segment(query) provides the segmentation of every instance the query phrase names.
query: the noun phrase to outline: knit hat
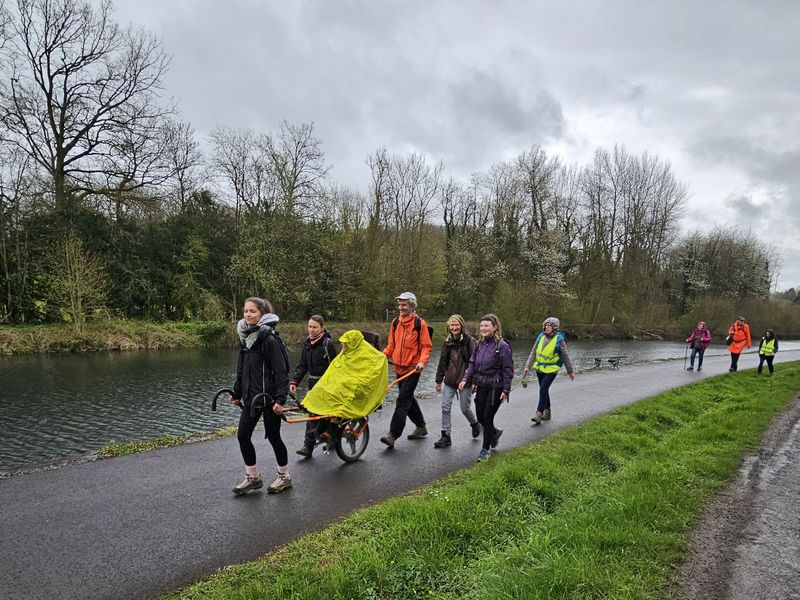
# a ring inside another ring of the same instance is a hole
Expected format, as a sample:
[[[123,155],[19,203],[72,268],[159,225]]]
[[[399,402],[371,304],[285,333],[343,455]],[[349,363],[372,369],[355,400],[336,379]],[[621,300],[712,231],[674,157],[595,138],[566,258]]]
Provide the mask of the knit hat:
[[[452,314],[447,320],[448,328],[449,330],[449,325],[451,321],[455,320],[459,323],[461,327],[461,331],[462,335],[466,334],[466,327],[464,318],[459,314]]]
[[[558,331],[560,327],[560,320],[555,317],[547,317],[544,321],[542,326],[543,330],[546,325],[551,325],[554,331]]]

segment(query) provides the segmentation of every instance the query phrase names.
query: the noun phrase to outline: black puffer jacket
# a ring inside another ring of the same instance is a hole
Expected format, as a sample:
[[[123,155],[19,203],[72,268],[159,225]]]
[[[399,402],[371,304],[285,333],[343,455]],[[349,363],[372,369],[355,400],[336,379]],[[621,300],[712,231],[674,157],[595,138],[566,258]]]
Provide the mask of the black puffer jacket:
[[[282,405],[285,404],[288,393],[289,375],[279,340],[273,334],[273,330],[269,325],[265,325],[260,328],[257,340],[248,349],[243,343],[239,351],[236,382],[233,389],[235,398],[241,399],[248,407],[253,397],[260,393],[265,392]]]
[[[324,373],[331,362],[338,352],[328,331],[327,330],[322,333],[322,338],[313,344],[308,338],[304,341],[299,362],[297,366],[291,383],[297,386],[308,373],[309,378],[309,389],[311,389],[316,382]]]

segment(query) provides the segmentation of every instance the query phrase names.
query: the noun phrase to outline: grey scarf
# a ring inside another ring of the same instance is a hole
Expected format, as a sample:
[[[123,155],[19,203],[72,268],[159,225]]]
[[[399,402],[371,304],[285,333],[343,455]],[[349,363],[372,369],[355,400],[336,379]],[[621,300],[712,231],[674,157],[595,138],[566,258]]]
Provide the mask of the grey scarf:
[[[249,349],[251,348],[258,338],[262,327],[266,327],[268,330],[278,323],[279,317],[272,313],[265,313],[259,320],[257,324],[252,326],[248,325],[244,319],[239,320],[237,324],[237,333],[242,344]]]

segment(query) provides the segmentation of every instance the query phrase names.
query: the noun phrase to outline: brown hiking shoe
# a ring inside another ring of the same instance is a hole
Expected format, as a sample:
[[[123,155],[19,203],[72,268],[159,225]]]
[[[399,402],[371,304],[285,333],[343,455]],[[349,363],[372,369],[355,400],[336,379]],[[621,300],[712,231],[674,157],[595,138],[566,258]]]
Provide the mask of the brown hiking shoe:
[[[425,426],[418,426],[412,433],[407,436],[407,439],[412,440],[420,439],[424,438],[428,434],[427,430]]]
[[[535,425],[537,425],[541,424],[543,413],[538,411],[537,411],[533,417],[531,419],[532,423],[533,421]]]
[[[380,441],[386,445],[390,448],[394,448],[394,446],[396,439],[391,434],[387,434],[387,435],[380,438]]]
[[[288,473],[286,474],[278,473],[275,480],[270,485],[266,491],[271,494],[279,493],[283,491],[292,487],[292,481],[291,477]]]
[[[234,487],[233,492],[238,495],[243,494],[251,490],[263,488],[263,481],[260,474],[257,475],[253,476],[247,475],[244,481]]]
[[[542,414],[542,420],[550,420],[551,418],[551,410],[549,409],[545,409]]]
[[[300,455],[306,458],[311,458],[313,453],[313,449],[305,446],[304,446],[298,450],[297,449],[296,454]]]

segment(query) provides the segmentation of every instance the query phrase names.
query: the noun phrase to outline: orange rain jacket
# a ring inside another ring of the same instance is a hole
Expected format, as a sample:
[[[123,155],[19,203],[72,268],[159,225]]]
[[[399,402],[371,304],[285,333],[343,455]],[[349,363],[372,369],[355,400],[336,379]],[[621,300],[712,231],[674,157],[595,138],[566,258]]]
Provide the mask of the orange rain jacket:
[[[745,347],[749,349],[752,345],[749,325],[745,323],[741,326],[736,322],[732,323],[727,332],[733,336],[733,343],[728,347],[731,354],[741,354]]]
[[[418,315],[413,314],[407,317],[399,317],[397,326],[389,332],[388,345],[382,352],[393,362],[393,369],[397,375],[403,375],[415,369],[418,363],[426,364],[431,354],[432,344],[426,321],[421,319],[419,335],[413,326]]]

